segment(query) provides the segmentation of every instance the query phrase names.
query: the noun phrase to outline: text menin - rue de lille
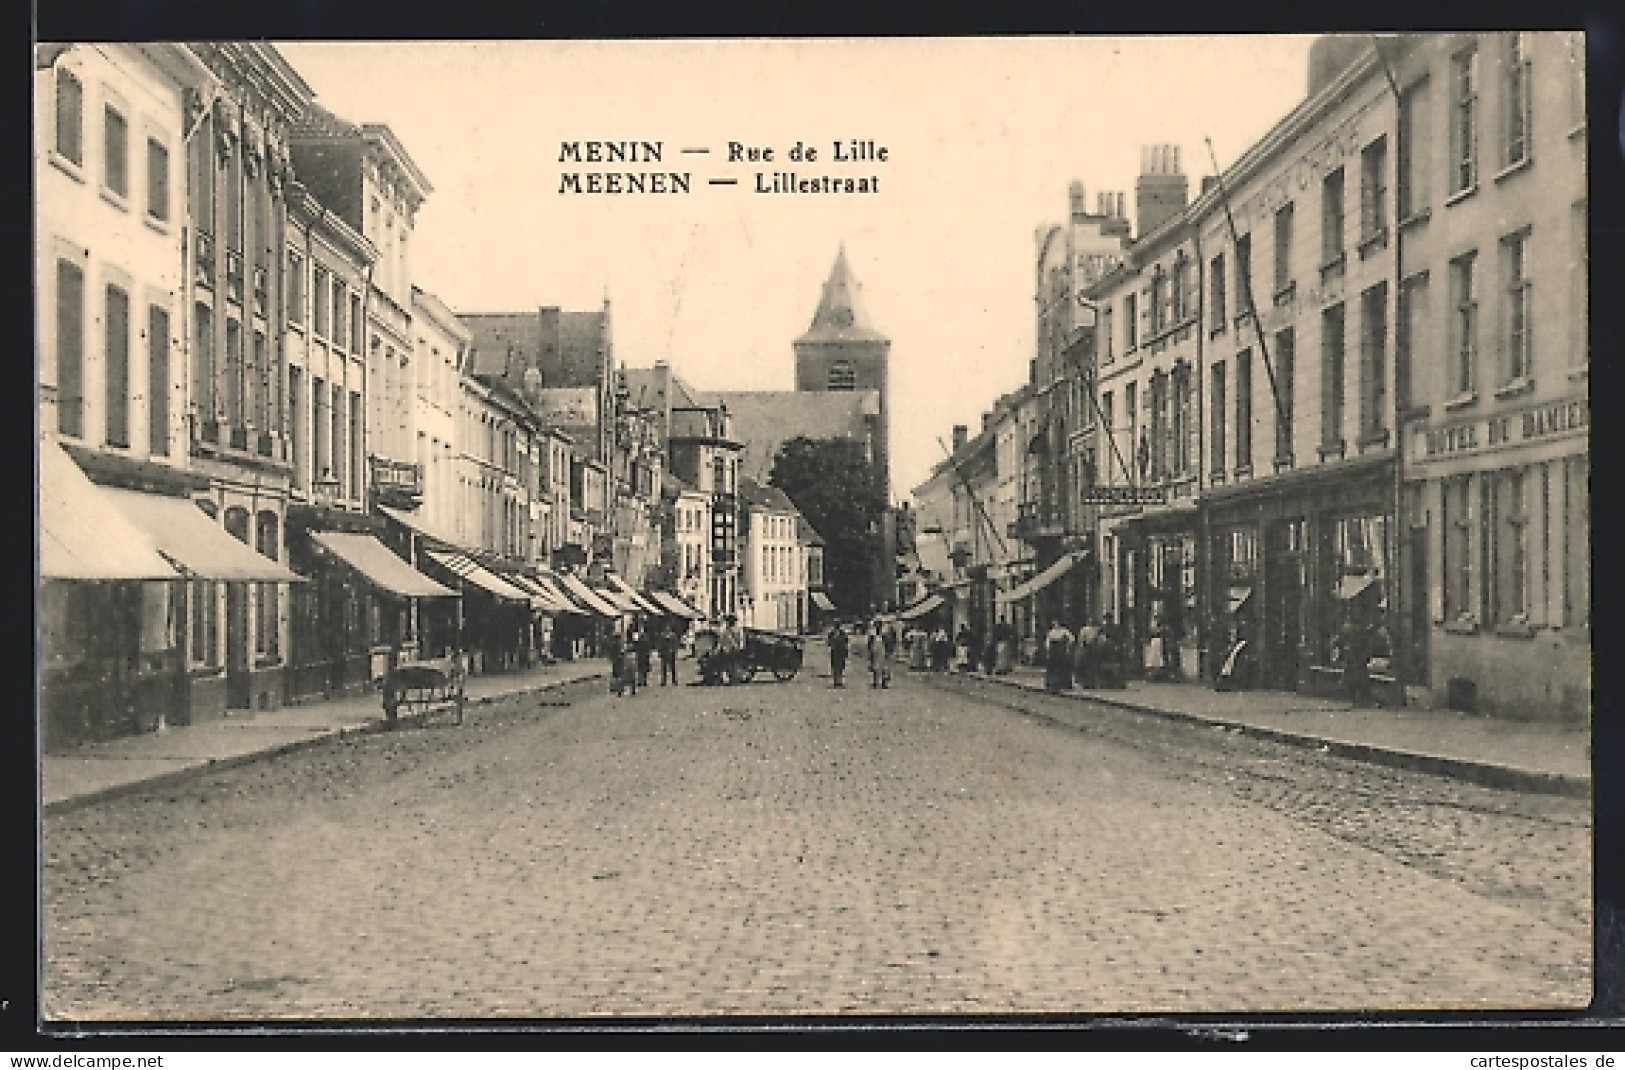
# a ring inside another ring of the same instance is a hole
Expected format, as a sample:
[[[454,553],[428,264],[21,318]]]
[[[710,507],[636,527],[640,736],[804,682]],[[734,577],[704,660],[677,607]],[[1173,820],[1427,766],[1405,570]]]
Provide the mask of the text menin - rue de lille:
[[[690,194],[695,183],[692,170],[602,170],[560,171],[559,194]],[[756,170],[748,187],[756,194],[878,194],[880,187],[879,174],[855,175]],[[666,147],[663,141],[586,141],[561,141],[559,163],[645,164],[665,162]],[[820,148],[797,141],[781,154],[784,161],[794,164],[884,164],[890,160],[890,149],[872,140],[852,139],[833,142],[827,155]],[[781,161],[780,150],[730,140],[724,154],[727,164],[771,164]],[[707,179],[709,185],[738,186],[739,179],[725,175]],[[708,148],[681,149],[683,155],[709,155]]]

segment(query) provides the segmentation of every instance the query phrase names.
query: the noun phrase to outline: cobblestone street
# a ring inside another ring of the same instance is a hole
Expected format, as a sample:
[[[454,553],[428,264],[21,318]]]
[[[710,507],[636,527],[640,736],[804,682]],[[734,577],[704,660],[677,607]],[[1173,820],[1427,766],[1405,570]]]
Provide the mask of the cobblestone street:
[[[46,1015],[61,1020],[475,1017],[746,1013],[1178,1012],[1583,1007],[1591,995],[1590,821],[1588,801],[1510,793],[1341,759],[1079,702],[901,675],[893,690],[833,689],[806,672],[793,683],[651,690],[616,700],[599,684],[499,701],[458,726],[354,737],[46,818]]]

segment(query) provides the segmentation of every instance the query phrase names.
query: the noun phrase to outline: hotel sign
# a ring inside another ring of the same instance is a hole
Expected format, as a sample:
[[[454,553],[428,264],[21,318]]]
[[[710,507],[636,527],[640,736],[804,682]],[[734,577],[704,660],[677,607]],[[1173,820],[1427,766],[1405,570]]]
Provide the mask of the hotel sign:
[[[1500,414],[1415,430],[1410,439],[1411,449],[1407,459],[1412,463],[1438,462],[1490,450],[1516,447],[1583,433],[1589,426],[1589,401],[1583,397],[1552,402],[1518,412]]]
[[[1107,486],[1096,486],[1083,491],[1081,500],[1085,504],[1110,505],[1132,505],[1165,504],[1167,499],[1166,488],[1159,487]]]

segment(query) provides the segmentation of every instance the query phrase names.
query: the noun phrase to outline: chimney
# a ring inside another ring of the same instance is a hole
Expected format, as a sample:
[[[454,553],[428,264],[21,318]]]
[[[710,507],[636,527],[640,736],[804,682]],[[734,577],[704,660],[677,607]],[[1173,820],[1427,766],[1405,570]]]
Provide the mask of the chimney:
[[[1085,188],[1083,182],[1075,179],[1069,184],[1069,202],[1070,220],[1075,223],[1083,221],[1088,214],[1086,208]]]
[[[1217,176],[1211,175],[1204,175],[1201,180],[1200,189],[1200,195],[1205,195],[1211,190],[1217,186],[1218,182]]]
[[[1180,151],[1178,146],[1163,144],[1142,147],[1140,174],[1136,182],[1136,237],[1142,239],[1185,208],[1188,200],[1188,180],[1180,168]]]
[[[968,441],[968,429],[967,425],[959,424],[952,427],[952,452],[956,455],[965,447]]]
[[[1371,47],[1370,37],[1358,34],[1326,34],[1319,37],[1312,43],[1309,58],[1308,85],[1308,96],[1313,97],[1339,76]]]
[[[539,370],[533,365],[526,368],[522,375],[522,394],[533,405],[537,403],[542,383],[542,376]]]
[[[981,425],[982,433],[986,433],[991,426],[995,415],[990,411],[981,414]]]

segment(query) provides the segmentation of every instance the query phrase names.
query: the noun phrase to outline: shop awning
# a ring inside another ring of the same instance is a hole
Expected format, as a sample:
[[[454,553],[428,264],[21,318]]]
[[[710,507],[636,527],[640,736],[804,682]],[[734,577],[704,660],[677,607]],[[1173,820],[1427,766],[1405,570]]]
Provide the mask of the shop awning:
[[[428,557],[465,581],[472,584],[501,599],[528,604],[532,601],[529,593],[515,586],[481,566],[465,555],[442,551],[431,550],[426,552]]]
[[[622,615],[622,610],[602,597],[577,576],[565,574],[559,577],[562,588],[577,602],[603,617],[616,618]]]
[[[697,620],[702,615],[675,594],[663,591],[654,591],[649,593],[649,597],[663,605],[671,614]]]
[[[1061,558],[1037,575],[1007,592],[996,594],[996,603],[1005,604],[1028,597],[1045,588],[1065,574],[1087,555],[1087,551],[1074,551]]]
[[[912,620],[930,613],[944,604],[944,600],[940,595],[933,593],[915,604],[900,611],[897,616],[903,620]]]
[[[586,616],[593,615],[591,611],[580,606],[561,588],[559,577],[551,572],[544,571],[536,577],[531,578],[531,582],[539,589],[545,592],[551,597],[558,608],[557,612]]]
[[[153,542],[130,522],[54,441],[46,441],[40,451],[39,512],[39,567],[41,579],[106,580],[176,580],[181,574],[159,554]]]
[[[225,531],[189,499],[144,493],[121,488],[99,487],[100,493],[132,524],[142,532],[159,553],[189,577],[215,581],[306,582],[303,578],[276,561],[261,555]]]
[[[810,598],[814,605],[820,609],[827,612],[833,612],[836,608],[834,604],[824,592],[820,591],[814,591],[810,593]]]
[[[1229,612],[1234,613],[1240,610],[1252,595],[1254,589],[1250,586],[1236,586],[1228,588],[1228,598]]]
[[[1335,596],[1342,600],[1349,600],[1361,594],[1373,584],[1377,578],[1375,574],[1351,574],[1340,577]]]
[[[609,584],[632,601],[639,611],[655,615],[666,615],[667,609],[654,603],[638,592],[622,578],[617,574],[611,573],[605,576]]]
[[[532,595],[531,605],[533,609],[549,614],[570,613],[579,613],[577,609],[555,591],[543,585],[540,581],[523,573],[515,573],[503,578],[525,590]]]
[[[375,586],[387,593],[406,598],[427,597],[457,597],[459,593],[436,582],[416,570],[372,535],[334,532],[311,532],[312,539],[359,573]]]
[[[380,505],[379,509],[383,514],[415,532],[437,542],[453,547],[461,545],[450,534],[442,531],[417,514],[389,506]]]
[[[636,614],[642,612],[639,606],[628,596],[616,589],[604,584],[588,584],[589,588],[601,599],[615,607],[619,613],[628,614]]]

